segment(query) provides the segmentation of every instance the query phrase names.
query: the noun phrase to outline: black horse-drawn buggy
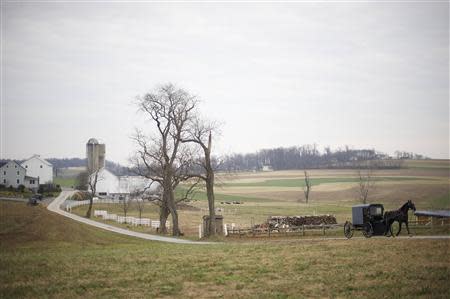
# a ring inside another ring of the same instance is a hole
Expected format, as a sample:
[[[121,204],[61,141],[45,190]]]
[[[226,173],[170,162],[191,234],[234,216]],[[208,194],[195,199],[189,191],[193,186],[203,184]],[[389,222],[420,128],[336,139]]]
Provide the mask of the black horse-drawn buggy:
[[[408,209],[416,210],[415,205],[409,200],[397,210],[384,212],[384,208],[382,204],[365,204],[357,205],[352,207],[352,219],[353,223],[348,221],[344,224],[344,233],[345,237],[350,238],[352,237],[355,230],[362,231],[363,235],[368,238],[374,235],[384,235],[388,237],[390,236],[394,237],[393,226],[394,221],[399,223],[399,229],[395,235],[399,235],[402,227],[402,223],[405,223],[409,235],[410,233],[408,223]]]
[[[384,208],[382,204],[360,204],[352,207],[352,222],[347,221],[344,225],[344,233],[345,237],[350,238],[352,237],[355,230],[361,231],[365,237],[369,238],[373,235],[384,235],[386,231],[386,225],[384,219]]]

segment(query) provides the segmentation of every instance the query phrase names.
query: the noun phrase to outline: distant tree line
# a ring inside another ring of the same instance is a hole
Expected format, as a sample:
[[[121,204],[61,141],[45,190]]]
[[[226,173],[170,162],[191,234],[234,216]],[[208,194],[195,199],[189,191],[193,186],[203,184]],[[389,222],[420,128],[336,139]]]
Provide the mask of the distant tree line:
[[[48,158],[50,159],[45,159],[53,165],[55,169],[58,169],[72,167],[86,167],[87,163],[86,158],[80,159],[82,158],[64,158],[60,159],[56,158]],[[129,170],[129,168],[117,163],[107,160],[106,159],[105,165],[107,169],[116,175],[120,176],[123,175],[130,175],[134,174]]]
[[[256,171],[268,168],[275,170],[312,169],[323,168],[327,169],[340,168],[364,168],[368,164],[362,162],[371,161],[370,166],[376,168],[393,169],[402,167],[404,159],[424,159],[425,157],[417,154],[400,152],[400,156],[392,157],[384,153],[371,149],[352,149],[347,146],[333,151],[328,146],[321,152],[316,145],[301,145],[303,146],[282,147],[270,149],[264,149],[254,153],[226,155],[221,162],[221,169],[228,171]]]
[[[226,155],[220,159],[218,158],[213,159],[214,163],[218,163],[221,170],[232,171],[245,171],[262,170],[265,165],[274,170],[304,169],[327,168],[361,168],[361,161],[372,161],[371,166],[377,168],[401,168],[403,165],[403,160],[420,160],[429,158],[423,155],[411,152],[401,151],[395,151],[393,157],[373,149],[352,149],[347,146],[333,151],[328,146],[321,152],[316,145],[304,145],[300,146],[284,147],[260,150],[254,153]],[[72,167],[85,167],[87,164],[86,158],[50,158],[46,159],[57,169]],[[116,175],[135,175],[135,171],[118,163],[106,160],[106,168]],[[0,159],[0,163],[10,161],[10,159]],[[25,160],[14,160],[20,164]]]

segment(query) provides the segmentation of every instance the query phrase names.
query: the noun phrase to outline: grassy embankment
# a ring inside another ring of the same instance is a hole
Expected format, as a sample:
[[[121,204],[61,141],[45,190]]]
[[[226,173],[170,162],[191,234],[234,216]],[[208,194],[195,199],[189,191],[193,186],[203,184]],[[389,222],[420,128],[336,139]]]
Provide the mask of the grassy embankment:
[[[40,207],[29,207],[23,204],[0,202],[1,217],[0,222],[0,281],[0,298],[71,298],[75,297],[94,298],[128,297],[139,298],[162,297],[199,298],[213,297],[236,298],[290,298],[313,297],[378,298],[382,297],[397,298],[448,298],[450,294],[448,279],[450,273],[449,240],[380,239],[339,241],[287,241],[235,244],[222,244],[207,246],[170,244],[137,240],[92,228],[51,213]]]

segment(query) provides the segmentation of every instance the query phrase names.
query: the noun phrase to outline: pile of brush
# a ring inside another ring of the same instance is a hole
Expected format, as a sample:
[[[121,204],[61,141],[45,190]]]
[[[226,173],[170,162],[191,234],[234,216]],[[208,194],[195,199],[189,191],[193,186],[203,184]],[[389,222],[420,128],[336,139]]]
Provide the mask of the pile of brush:
[[[331,215],[321,215],[311,216],[272,216],[268,218],[267,222],[270,227],[287,227],[307,225],[326,225],[337,224],[335,216]]]

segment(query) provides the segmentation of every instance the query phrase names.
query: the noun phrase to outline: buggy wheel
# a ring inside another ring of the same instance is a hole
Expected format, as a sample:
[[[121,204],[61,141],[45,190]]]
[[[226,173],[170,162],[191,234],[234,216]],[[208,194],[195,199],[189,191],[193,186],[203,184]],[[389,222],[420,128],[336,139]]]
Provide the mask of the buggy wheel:
[[[371,224],[369,223],[367,223],[363,229],[362,234],[363,232],[363,234],[366,238],[370,238],[373,234],[373,229]]]
[[[348,221],[346,221],[346,223],[344,225],[344,234],[347,239],[350,239],[352,237],[354,232],[352,227],[352,223]]]

